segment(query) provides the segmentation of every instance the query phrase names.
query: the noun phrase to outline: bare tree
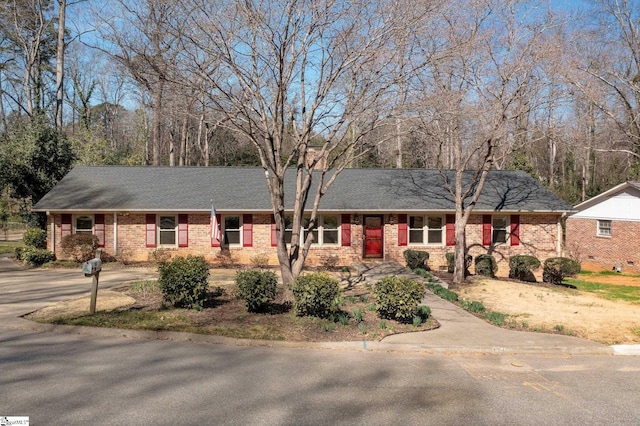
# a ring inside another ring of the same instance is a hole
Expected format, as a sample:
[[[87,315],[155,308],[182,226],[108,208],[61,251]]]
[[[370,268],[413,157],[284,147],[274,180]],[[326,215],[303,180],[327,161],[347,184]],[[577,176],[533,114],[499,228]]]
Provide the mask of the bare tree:
[[[56,67],[56,92],[55,115],[55,120],[56,126],[60,131],[62,128],[63,122],[64,80],[64,64],[65,42],[65,25],[67,0],[58,0],[58,25],[57,44]]]
[[[589,90],[589,86],[576,78],[573,82],[599,110],[606,114],[626,139],[616,146],[603,150],[610,152],[622,152],[632,157],[637,165],[640,161],[640,3],[636,0],[596,0],[594,8],[598,25],[595,29],[585,25],[580,28],[583,37],[578,46],[591,48],[585,52],[583,49],[580,54],[590,54],[582,61],[576,60],[576,68],[599,83],[605,91],[604,96],[595,97],[596,92]]]
[[[150,96],[153,114],[151,128],[152,139],[151,144],[151,159],[146,156],[145,161],[154,165],[160,165],[163,135],[162,125],[165,119],[164,112],[164,96],[169,85],[179,79],[175,65],[179,41],[173,36],[182,32],[171,30],[179,29],[183,22],[178,12],[179,7],[175,3],[162,0],[146,0],[134,3],[124,0],[117,0],[118,7],[115,17],[105,15],[101,17],[101,36],[110,45],[100,46],[101,50],[113,57],[123,68]]]
[[[454,177],[444,171],[442,175],[455,203],[455,262],[454,281],[459,283],[465,280],[466,226],[481,193],[489,170],[493,167],[499,147],[503,156],[513,147],[518,129],[517,123],[530,113],[533,88],[537,88],[536,79],[537,64],[543,52],[541,44],[549,27],[548,17],[529,5],[518,1],[481,0],[472,2],[453,2],[451,7],[445,10],[439,20],[439,26],[436,30],[448,53],[433,64],[423,76],[423,99],[424,105],[423,128],[436,144],[440,154],[439,167],[452,165]]]
[[[195,0],[190,3],[198,12],[193,15],[189,43],[190,61],[197,64],[199,73],[211,87],[209,100],[223,116],[222,124],[252,142],[259,155],[265,174],[278,233],[277,253],[285,284],[292,282],[301,271],[313,239],[313,232],[308,232],[303,243],[299,243],[304,211],[310,206],[309,229],[317,227],[317,212],[321,199],[340,172],[350,161],[346,154],[380,123],[385,112],[380,103],[392,99],[395,52],[388,47],[395,30],[405,26],[410,27],[430,13],[431,5],[427,2],[413,3],[413,8],[401,7],[403,1],[356,1],[347,3],[330,0],[291,0],[279,2],[259,1],[234,2]],[[293,198],[293,231],[291,241],[285,241],[285,216],[292,207],[285,204],[285,195]],[[293,172],[296,185],[295,194],[285,194],[285,176]],[[316,144],[317,155],[312,157],[309,152],[311,143]]]

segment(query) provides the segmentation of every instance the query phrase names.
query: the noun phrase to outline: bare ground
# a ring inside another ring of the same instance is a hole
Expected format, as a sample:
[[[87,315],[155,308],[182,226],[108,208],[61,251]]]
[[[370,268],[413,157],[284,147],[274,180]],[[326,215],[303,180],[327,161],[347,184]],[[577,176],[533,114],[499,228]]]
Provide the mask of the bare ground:
[[[211,295],[202,310],[169,309],[162,306],[162,294],[158,291],[137,291],[127,284],[110,290],[99,290],[97,300],[96,312],[125,311],[135,312],[154,311],[163,313],[161,322],[154,325],[157,329],[193,332],[241,338],[294,341],[378,341],[389,335],[397,333],[431,330],[440,326],[436,319],[430,319],[419,327],[390,320],[381,320],[370,307],[376,301],[362,282],[352,286],[343,282],[343,295],[345,302],[342,308],[348,319],[348,325],[310,317],[298,317],[293,313],[289,304],[276,300],[265,313],[249,313],[241,300],[235,296],[235,270],[212,269],[209,284]],[[56,304],[26,315],[28,319],[41,322],[49,322],[89,315],[89,295],[86,296]],[[355,319],[355,310],[362,312],[363,320],[360,324]]]
[[[504,278],[492,280],[472,276],[464,286],[452,287],[463,299],[481,301],[487,309],[508,314],[507,327],[522,330],[564,333],[607,344],[640,343],[640,304],[606,300],[595,294],[542,283],[525,283]],[[275,302],[270,313],[248,314],[241,301],[233,295],[234,270],[213,269],[210,283],[211,287],[219,286],[225,290],[223,295],[212,299],[207,309],[200,311],[181,311],[179,315],[188,317],[198,332],[209,332],[213,334],[238,334],[238,328],[248,330],[244,338],[265,338],[300,341],[379,340],[387,335],[399,332],[416,331],[409,326],[388,321],[389,329],[380,329],[380,319],[366,308],[374,301],[359,302],[359,296],[369,293],[362,284],[346,290],[345,297],[352,296],[351,303],[347,302],[345,310],[351,314],[356,308],[365,311],[365,333],[354,326],[345,327],[337,323],[328,332],[323,322],[297,318],[292,313],[282,313],[286,308]],[[99,290],[97,305],[97,311],[124,310],[152,310],[161,308],[161,296],[156,292],[134,292],[128,285],[114,290]],[[26,317],[38,321],[49,321],[56,318],[88,314],[89,300],[88,296],[57,304],[33,313]],[[617,285],[640,286],[640,276],[631,277],[624,275],[598,276],[594,281]],[[438,323],[434,320],[421,330],[438,327]],[[451,278],[444,274],[438,274],[444,280]],[[579,279],[589,279],[585,275]]]
[[[506,323],[512,328],[554,332],[560,332],[607,344],[640,343],[640,304],[621,301],[612,301],[604,299],[592,293],[541,283],[525,283],[506,279],[492,280],[473,276],[468,283],[455,289],[462,299],[481,301],[487,309],[510,315]],[[632,278],[621,276],[612,276],[608,277],[598,276],[597,282],[621,285],[640,286],[640,278]]]

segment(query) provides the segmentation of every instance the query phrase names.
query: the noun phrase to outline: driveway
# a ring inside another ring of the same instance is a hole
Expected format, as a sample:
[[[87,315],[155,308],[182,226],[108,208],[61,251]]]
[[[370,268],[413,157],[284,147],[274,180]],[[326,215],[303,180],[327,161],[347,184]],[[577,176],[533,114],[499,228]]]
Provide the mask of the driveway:
[[[85,277],[79,268],[75,270],[65,269],[26,269],[21,267],[6,256],[0,256],[0,304],[2,308],[0,312],[0,323],[2,328],[29,328],[31,321],[19,318],[20,316],[58,302],[90,294],[92,279]],[[128,268],[126,269],[106,269],[101,272],[99,282],[99,289],[107,289],[130,281],[156,278],[157,274],[152,270],[145,268]],[[101,295],[98,291],[98,300]]]
[[[392,335],[379,342],[323,342],[319,343],[250,341],[185,333],[140,331],[126,330],[127,336],[149,339],[158,338],[179,341],[195,341],[238,345],[277,346],[317,348],[349,348],[354,349],[420,351],[454,353],[518,353],[613,354],[613,349],[608,346],[574,337],[551,334],[520,332],[495,327],[428,291],[422,303],[431,307],[433,316],[442,324],[438,330]],[[22,269],[6,257],[0,257],[0,300],[3,307],[0,317],[2,327],[33,330],[61,330],[68,333],[71,327],[37,324],[19,317],[53,303],[89,294],[92,279],[84,277],[80,270],[38,269]],[[100,275],[100,289],[104,290],[128,281],[156,278],[156,271],[145,268],[128,268],[124,269],[104,269]],[[397,263],[380,263],[363,272],[366,280],[374,281],[385,275],[409,274],[413,279],[422,279]],[[77,331],[102,335],[122,335],[123,331],[106,329],[84,328]]]
[[[25,328],[30,322],[15,316],[58,301],[89,293],[90,280],[75,270],[22,270],[0,258],[0,416],[29,416],[31,424],[99,425],[144,424],[270,424],[303,425],[308,424],[435,425],[482,424],[555,425],[640,424],[640,409],[637,403],[640,378],[640,358],[564,354],[512,354],[496,351],[493,356],[467,351],[441,353],[435,348],[474,348],[468,344],[479,329],[469,329],[465,314],[435,300],[428,299],[443,324],[441,331],[416,334],[414,341],[380,343],[374,351],[353,343],[327,349],[320,346],[301,348],[274,347],[270,348],[202,343],[159,339],[139,339],[121,330],[94,329],[80,336],[66,327],[47,332]],[[153,270],[104,270],[100,285],[104,289],[130,279],[143,279],[153,275]],[[452,340],[455,329],[469,337]],[[501,330],[487,325],[498,334]]]

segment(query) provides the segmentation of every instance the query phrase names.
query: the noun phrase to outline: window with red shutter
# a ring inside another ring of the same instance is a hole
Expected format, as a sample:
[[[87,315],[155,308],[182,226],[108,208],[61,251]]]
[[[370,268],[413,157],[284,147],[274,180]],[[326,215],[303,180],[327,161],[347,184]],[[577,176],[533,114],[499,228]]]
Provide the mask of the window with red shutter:
[[[178,247],[188,247],[189,243],[188,238],[188,214],[178,214]]]
[[[446,245],[449,246],[454,246],[455,244],[455,215],[451,214],[447,214],[449,215],[446,215]]]
[[[157,247],[156,238],[156,214],[146,214],[146,247]]]
[[[492,241],[492,219],[491,215],[483,215],[482,226],[482,243],[485,247],[491,245]]]
[[[72,235],[72,215],[70,214],[62,214],[61,217],[61,238],[63,238],[68,235]]]
[[[351,244],[351,214],[341,214],[341,246],[350,246]]]
[[[520,243],[520,215],[511,215],[510,222],[510,242],[512,246],[518,246]]]
[[[99,243],[99,247],[105,247],[105,214],[94,214],[94,226],[93,233],[98,237]]]
[[[408,236],[407,215],[405,214],[398,214],[398,246],[406,246],[408,241]]]
[[[243,224],[242,222],[243,236],[243,247],[252,247],[253,223],[253,218],[252,214],[244,214],[242,218]]]

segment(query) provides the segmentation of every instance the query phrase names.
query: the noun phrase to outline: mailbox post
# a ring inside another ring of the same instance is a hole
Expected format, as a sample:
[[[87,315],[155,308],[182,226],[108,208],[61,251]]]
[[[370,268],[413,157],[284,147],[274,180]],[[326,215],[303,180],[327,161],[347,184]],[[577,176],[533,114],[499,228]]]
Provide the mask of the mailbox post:
[[[101,269],[102,262],[100,258],[101,256],[101,250],[97,250],[96,253],[96,258],[95,258],[83,263],[82,270],[86,277],[92,276],[91,298],[90,305],[90,314],[95,314],[96,307],[99,276]]]

